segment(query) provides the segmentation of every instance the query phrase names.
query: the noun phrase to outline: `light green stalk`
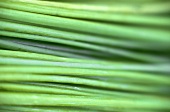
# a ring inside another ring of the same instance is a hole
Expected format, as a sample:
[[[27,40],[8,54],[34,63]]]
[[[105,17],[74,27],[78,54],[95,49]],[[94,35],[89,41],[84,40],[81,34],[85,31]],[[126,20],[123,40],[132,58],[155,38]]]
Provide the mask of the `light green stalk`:
[[[117,22],[127,23],[140,24],[152,25],[165,26],[170,26],[170,19],[167,17],[154,16],[142,15],[136,14],[118,13],[105,13],[94,11],[84,10],[86,11],[81,10],[77,10],[73,9],[72,10],[64,8],[56,7],[50,7],[39,4],[31,4],[27,3],[15,2],[10,3],[9,1],[3,1],[5,2],[0,2],[0,6],[13,9],[17,9],[18,10],[31,12],[45,14],[64,17],[68,17],[85,19],[96,20],[108,21]]]
[[[62,28],[70,30],[72,30],[84,32],[96,34],[108,36],[119,38],[131,39],[140,40],[151,41],[162,42],[166,42],[164,43],[170,42],[170,35],[168,31],[156,29],[147,28],[128,26],[116,25],[112,25],[94,22],[90,22],[88,21],[71,19],[67,18],[57,17],[46,15],[32,13],[14,10],[4,8],[0,8],[1,12],[0,13],[1,17],[8,19],[17,20],[23,22],[35,23],[35,24],[39,25],[52,26],[50,27]],[[27,18],[30,17],[32,18]],[[78,25],[79,27],[76,26]],[[161,39],[160,37],[161,35]]]
[[[30,105],[53,106],[79,106],[98,107],[105,107],[115,109],[119,108],[126,109],[148,109],[165,109],[169,110],[170,109],[169,104],[170,103],[168,100],[160,101],[154,100],[144,99],[140,101],[134,100],[126,100],[114,99],[110,99],[100,98],[100,99],[92,97],[76,97],[56,95],[52,95],[36,94],[21,93],[17,93],[1,92],[0,95],[0,99],[4,99],[2,100],[0,100],[0,104],[7,105]],[[102,105],[101,103],[102,101]]]

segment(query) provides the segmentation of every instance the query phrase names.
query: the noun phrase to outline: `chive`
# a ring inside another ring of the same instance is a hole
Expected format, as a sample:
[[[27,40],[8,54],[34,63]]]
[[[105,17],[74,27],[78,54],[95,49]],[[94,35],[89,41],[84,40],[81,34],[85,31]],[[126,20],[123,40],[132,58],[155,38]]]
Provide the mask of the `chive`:
[[[106,88],[122,90],[137,91],[148,92],[152,92],[159,91],[159,88],[149,87],[145,86],[133,85],[129,85],[125,84],[127,85],[116,83],[112,83],[114,84],[107,82],[98,81],[87,79],[77,78],[66,76],[55,76],[47,75],[46,77],[46,75],[24,74],[12,74],[16,76],[14,77],[13,78],[11,74],[5,74],[5,76],[0,76],[1,79],[0,80],[3,81],[27,81],[48,82],[66,83],[77,84],[89,86],[99,87]]]
[[[99,11],[104,12],[115,12],[132,13],[161,13],[168,12],[170,10],[169,5],[169,1],[159,2],[155,2],[155,0],[153,4],[153,2],[149,3],[148,0],[147,1],[144,5],[143,3],[140,7],[141,1],[138,0],[137,3],[139,4],[135,5],[131,5],[133,4],[128,5],[129,3],[129,1],[118,2],[118,3],[118,4],[113,3],[115,2],[114,1],[110,2],[108,2],[108,5],[106,1],[102,2],[102,6],[100,5],[94,5],[99,2],[101,1],[98,1],[93,3],[95,4],[91,4],[93,2],[90,2],[90,4],[88,2],[84,2],[84,4],[75,4],[71,3],[55,2],[57,1],[53,2],[36,0],[37,1],[23,0],[7,0],[10,1],[17,1],[22,2],[35,4],[47,6],[54,7],[59,7],[72,10],[72,9],[81,10]],[[107,6],[111,4],[109,3],[112,3],[113,4],[109,7]],[[136,2],[134,1],[132,2],[130,2],[131,3]],[[116,3],[118,1],[115,1]],[[124,3],[123,5],[121,4]]]
[[[20,11],[3,8],[0,8],[1,11],[0,14],[3,18],[21,21],[22,22],[34,23],[38,25],[42,25],[55,27],[68,29],[71,30],[79,31],[96,34],[109,36],[114,37],[116,37],[140,40],[154,41],[165,42],[165,43],[170,42],[170,38],[169,40],[170,35],[168,31],[161,30],[155,29],[146,28],[138,27],[125,26],[117,25],[101,24],[103,23],[92,22],[80,20],[76,20],[67,18],[57,17],[45,15],[38,14]],[[79,27],[76,26],[79,25]],[[162,38],[159,37],[162,36]],[[32,18],[27,18],[30,17]],[[142,33],[141,31],[142,29]]]
[[[109,64],[111,62],[103,61],[91,60],[83,59],[83,60],[75,58],[68,58],[56,56],[43,54],[36,53],[30,52],[17,51],[5,50],[0,50],[0,55],[3,56],[11,57],[26,58],[30,59],[43,60],[53,61],[66,62],[74,62],[85,63],[83,62],[90,63],[96,63],[101,64],[101,63],[105,64]],[[11,54],[12,52],[12,56]]]
[[[140,15],[116,13],[99,13],[95,11],[91,11],[73,10],[65,9],[57,7],[58,8],[44,6],[39,4],[38,5],[34,4],[22,3],[13,2],[11,5],[11,3],[7,1],[7,2],[0,3],[0,6],[7,8],[17,9],[18,10],[31,12],[44,14],[49,15],[68,17],[79,18],[84,19],[108,21],[117,22],[127,23],[140,24],[154,25],[163,26],[170,26],[170,21],[168,17],[163,17]]]
[[[84,108],[86,109],[79,108],[81,109],[79,109],[67,107],[68,108],[58,107],[57,108],[51,107],[47,107],[35,106],[37,107],[33,106],[0,106],[0,108],[4,109],[5,110],[17,111],[18,112],[18,111],[21,112],[21,111],[24,112],[29,112],[27,111],[36,112],[57,112],[55,111],[62,112],[69,112],[67,111],[72,112],[86,112],[88,110],[90,112],[92,111],[89,109]]]
[[[170,111],[169,93],[170,79],[169,75],[170,57],[169,53],[170,49],[170,35],[169,30],[170,24],[169,20],[170,2],[167,0],[102,0],[88,0],[84,1],[76,0],[64,0],[60,1],[50,0],[1,0],[0,5],[0,57],[0,111],[7,112],[55,112],[57,111],[66,112],[141,112]]]
[[[79,106],[98,107],[103,107],[116,108],[129,109],[131,108],[138,109],[142,108],[147,109],[160,109],[164,108],[166,109],[170,109],[169,104],[170,103],[166,100],[157,102],[157,100],[150,100],[146,99],[141,101],[141,102],[134,100],[133,101],[125,100],[107,99],[103,98],[97,99],[93,97],[81,97],[75,96],[77,97],[65,96],[51,95],[37,94],[19,93],[13,93],[5,92],[1,92],[0,94],[0,98],[4,100],[0,100],[0,104],[7,105],[41,105],[56,106],[54,105],[63,106]],[[101,102],[102,100],[103,104],[101,106]],[[20,102],[17,101],[20,100]]]
[[[108,47],[106,47],[94,45],[83,43],[71,41],[71,42],[67,41],[67,43],[70,42],[69,43],[83,47],[93,49],[98,51],[102,51],[107,53],[107,52],[113,55],[115,54],[122,56],[128,57],[131,58],[135,58],[139,60],[145,61],[158,62],[169,62],[169,59],[157,56],[145,54],[137,53],[129,51],[127,51],[119,49],[112,49]],[[3,37],[0,41],[1,45],[0,46],[1,47],[7,46],[5,47],[9,49],[14,49],[18,50],[16,49],[27,51],[32,51],[37,53],[41,53],[57,55],[68,56],[72,54],[69,54],[57,51],[58,52],[56,52],[49,50],[44,50],[44,49],[31,46],[24,45],[15,43],[9,41],[4,38],[3,40]],[[60,42],[63,41],[62,39]],[[73,56],[74,58],[74,53]],[[65,40],[64,42],[66,42]]]
[[[60,94],[64,95],[62,94],[69,95],[90,95],[87,93],[85,93],[77,91],[70,90],[57,88],[50,88],[42,86],[38,86],[28,85],[23,84],[9,83],[2,83],[1,81],[0,85],[0,89],[3,90],[15,91],[26,92],[40,93],[53,94]]]
[[[78,56],[78,55],[65,52],[56,51],[42,48],[40,48],[32,46],[23,45],[15,43],[1,39],[0,41],[1,45],[0,46],[1,48],[5,48],[15,50],[19,50],[28,51],[40,53],[45,54],[57,55],[58,57],[58,55],[61,56],[69,57],[80,58],[84,58],[84,56]]]
[[[30,73],[47,74],[60,74],[58,75],[65,74],[69,75],[84,76],[104,76],[121,77],[133,79],[137,79],[141,80],[141,79],[155,82],[159,82],[169,84],[169,78],[160,76],[157,76],[153,74],[143,73],[139,72],[121,71],[115,71],[101,70],[85,69],[79,68],[57,67],[49,67],[31,66],[2,66],[0,72],[3,73],[10,73],[8,72],[17,73]]]
[[[97,97],[99,96],[100,97],[104,97],[108,98],[112,97],[117,98],[132,99],[136,99],[140,100],[138,99],[149,98],[153,98],[154,100],[155,96],[157,98],[163,99],[167,97],[163,96],[159,96],[161,95],[160,93],[158,97],[155,93],[155,95],[151,94],[152,95],[140,93],[134,92],[123,92],[115,90],[114,91],[112,90],[102,88],[98,88],[86,86],[74,85],[67,84],[51,83],[35,82],[20,82],[21,84],[25,84],[39,86],[43,86],[47,87],[67,89],[75,91],[78,91],[86,93],[90,96],[91,95],[93,95]]]
[[[1,57],[0,55],[0,64],[9,65],[16,65],[39,66],[59,67],[63,67],[78,68],[96,69],[105,70],[113,70],[130,71],[134,71],[155,72],[169,73],[170,71],[169,69],[168,69],[170,65],[168,64],[136,64],[121,62],[116,62],[109,64],[105,64],[89,63],[85,62],[87,63],[65,62],[61,62],[55,61],[55,62],[39,60],[26,59],[18,58],[13,58]]]
[[[146,50],[145,46],[141,45],[138,42],[137,44],[130,42],[126,41],[126,42],[121,40],[121,41],[113,39],[106,38],[98,36],[94,37],[96,36],[74,33],[73,33],[65,31],[55,30],[47,28],[45,28],[34,26],[27,25],[14,23],[5,21],[0,21],[1,26],[2,25],[1,29],[4,30],[8,30],[13,31],[15,32],[11,32],[13,35],[19,38],[23,38],[37,40],[52,42],[58,42],[60,38],[74,40],[89,42],[100,44],[108,45],[113,46],[122,46],[131,48],[134,47],[141,48],[145,48]],[[0,33],[1,35],[10,36],[10,33],[10,32],[4,33],[4,31],[1,31]],[[30,34],[34,34],[34,39],[31,35],[27,35]],[[14,33],[16,32],[23,32],[21,33]],[[50,38],[50,37],[54,37],[55,38]],[[28,34],[24,34],[27,33],[29,33]],[[155,45],[154,47],[156,47]],[[35,35],[36,34],[38,35]],[[43,37],[44,36],[46,37]]]

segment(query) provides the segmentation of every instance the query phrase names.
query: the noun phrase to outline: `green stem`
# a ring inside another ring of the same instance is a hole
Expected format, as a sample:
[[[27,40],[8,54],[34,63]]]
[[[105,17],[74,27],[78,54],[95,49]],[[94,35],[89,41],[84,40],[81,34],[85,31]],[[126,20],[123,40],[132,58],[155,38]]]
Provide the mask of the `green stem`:
[[[103,13],[94,11],[90,11],[86,10],[87,11],[79,10],[75,10],[65,9],[57,7],[51,7],[40,5],[26,3],[16,2],[11,2],[13,3],[6,1],[8,2],[0,2],[0,6],[7,8],[15,9],[18,10],[31,12],[44,14],[49,15],[51,15],[65,17],[79,18],[83,19],[98,20],[106,21],[119,22],[125,23],[142,24],[151,25],[166,26],[170,26],[169,18],[167,17],[152,16],[128,14],[122,13]]]
[[[106,82],[94,80],[89,79],[77,78],[78,77],[62,76],[44,75],[28,74],[5,74],[5,76],[1,75],[0,77],[0,81],[25,81],[42,82],[50,82],[61,83],[76,84],[88,86],[103,88],[110,89],[125,90],[130,91],[147,92],[158,92],[160,88],[156,88],[151,86],[147,87],[147,86],[136,85],[124,84]],[[16,77],[13,77],[14,76]]]
[[[112,13],[116,12],[127,13],[166,13],[170,10],[169,5],[169,1],[159,2],[155,2],[147,3],[150,1],[146,0],[148,1],[144,4],[140,4],[142,3],[140,2],[133,4],[129,4],[129,2],[132,3],[134,3],[134,1],[132,2],[128,1],[118,2],[117,0],[115,4],[115,1],[114,1],[107,3],[107,1],[105,1],[102,3],[98,5],[95,4],[101,1],[94,2],[94,4],[93,5],[91,0],[88,4],[88,2],[83,2],[83,4],[80,3],[76,4],[75,2],[71,3],[57,2],[46,1],[34,0],[7,0],[9,1],[22,2],[34,4],[45,6],[53,7],[58,8],[62,8],[72,10],[80,10],[91,11],[104,12],[102,13],[108,12]],[[111,2],[111,6],[110,4]],[[122,4],[123,3],[125,4]]]
[[[156,100],[149,100],[147,99],[139,101],[133,100],[128,100],[112,99],[108,99],[100,98],[100,99],[92,97],[79,97],[63,96],[53,95],[35,94],[21,93],[17,93],[1,92],[0,95],[0,104],[3,105],[32,105],[37,106],[35,105],[48,106],[80,106],[99,107],[106,107],[114,109],[121,109],[119,108],[128,109],[132,108],[137,109],[165,109],[169,110],[170,109],[169,105],[170,103],[168,100],[160,101],[159,102]],[[102,105],[101,103],[102,101]]]
[[[0,106],[0,108],[5,110],[5,112],[6,112],[6,110],[17,112],[88,112],[86,111],[91,112],[95,112],[90,110],[91,109],[82,108],[78,108],[74,107],[76,108],[62,107],[46,107],[38,106],[40,107],[36,106]]]
[[[51,88],[43,86],[29,85],[23,84],[11,83],[7,82],[9,83],[2,83],[1,81],[0,85],[0,89],[2,90],[13,91],[18,92],[16,91],[24,92],[39,93],[54,94],[59,94],[64,95],[62,94],[69,95],[83,95],[87,96],[85,95],[90,95],[90,94],[78,91],[65,89],[59,88]]]
[[[107,54],[109,53],[102,54],[97,51],[86,49],[81,48],[83,49],[81,49],[75,46],[64,45],[59,43],[58,41],[59,44],[56,45],[55,43],[51,43],[38,41],[23,39],[20,39],[19,37],[19,39],[14,37],[14,39],[11,35],[11,37],[1,37],[1,40],[5,40],[10,42],[23,45],[30,46],[42,49],[50,50],[56,52],[56,51],[69,53],[72,54],[79,56],[78,58],[84,57],[85,60],[87,58],[92,59],[108,60],[119,59],[119,57],[117,56],[113,56],[111,57]],[[31,36],[35,38],[35,36]]]
[[[79,42],[65,40],[59,39],[58,40],[57,42],[61,43],[70,44],[76,46],[90,49],[98,51],[102,51],[103,53],[107,53],[113,55],[113,56],[116,55],[128,58],[144,61],[154,62],[169,62],[170,60],[168,58],[159,56],[152,55],[148,54],[138,53],[130,51],[128,51],[121,49],[112,48],[101,46],[99,46],[91,44]],[[9,49],[18,49],[26,51],[31,51],[39,53],[51,54],[56,55],[56,54],[60,56],[79,57],[78,58],[84,57],[82,56],[77,56],[73,54],[64,52],[57,51],[55,52],[52,50],[45,50],[42,48],[35,47],[31,46],[24,45],[15,43],[10,41],[5,38],[1,38],[0,42],[1,44],[0,46],[4,48],[5,47]],[[34,38],[36,38],[35,35]]]
[[[3,48],[9,49],[22,51],[26,51],[38,53],[47,54],[57,56],[61,56],[68,57],[84,59],[84,58],[86,59],[90,57],[84,56],[83,56],[76,54],[59,51],[56,51],[43,48],[33,47],[35,46],[29,46],[25,45],[12,42],[5,40],[1,38],[0,41],[0,47]]]
[[[19,58],[25,58],[30,59],[43,60],[52,61],[63,62],[67,62],[82,63],[87,63],[102,64],[114,64],[111,62],[105,61],[99,60],[101,61],[97,60],[89,60],[85,59],[69,58],[63,57],[51,55],[42,54],[30,52],[17,51],[5,50],[1,50],[0,48],[0,56],[14,57]]]
[[[58,75],[65,74],[69,75],[84,76],[104,76],[117,77],[128,78],[132,80],[142,80],[154,82],[163,83],[169,84],[169,78],[164,76],[160,76],[153,74],[143,73],[139,72],[121,71],[117,71],[103,70],[87,69],[77,68],[59,67],[52,67],[28,66],[2,66],[0,70],[1,73],[32,73],[49,74],[60,74]]]
[[[2,35],[9,36],[13,36],[19,38],[23,38],[35,40],[39,40],[43,41],[54,42],[52,41],[56,42],[60,39],[77,40],[81,42],[87,42],[100,44],[112,46],[125,47],[131,48],[135,48],[148,49],[149,47],[141,43],[136,43],[136,44],[133,42],[121,40],[111,39],[105,37],[99,36],[90,35],[79,33],[70,32],[66,31],[57,30],[46,28],[35,26],[21,24],[4,21],[0,21],[0,23],[2,26],[0,29],[5,30],[10,30],[8,31],[1,31],[0,34]],[[35,38],[31,37],[32,36],[28,34],[34,34]],[[10,31],[15,31],[13,32],[8,32]],[[16,33],[18,32],[23,32],[21,33]],[[158,49],[160,48],[155,48]]]
[[[1,17],[8,19],[10,19],[24,22],[35,23],[35,24],[49,26],[59,28],[63,28],[71,30],[79,31],[96,34],[109,36],[118,38],[118,37],[122,38],[140,40],[152,41],[161,42],[166,42],[164,43],[170,42],[170,35],[168,31],[161,30],[157,29],[146,28],[138,27],[127,26],[117,25],[112,25],[94,22],[91,22],[82,20],[78,20],[66,18],[57,17],[46,15],[32,13],[14,10],[2,8],[0,8],[1,11],[0,12]],[[159,37],[161,36],[162,38]]]
[[[130,71],[138,71],[149,72],[153,72],[170,73],[170,70],[168,69],[170,65],[168,64],[135,64],[123,62],[114,62],[111,64],[106,64],[88,63],[84,63],[68,62],[48,61],[39,60],[31,59],[14,58],[4,57],[0,56],[0,64],[6,65],[10,65],[31,66],[40,66],[57,67],[61,67],[78,68],[94,69],[103,70],[113,70]],[[11,55],[13,55],[12,53]]]

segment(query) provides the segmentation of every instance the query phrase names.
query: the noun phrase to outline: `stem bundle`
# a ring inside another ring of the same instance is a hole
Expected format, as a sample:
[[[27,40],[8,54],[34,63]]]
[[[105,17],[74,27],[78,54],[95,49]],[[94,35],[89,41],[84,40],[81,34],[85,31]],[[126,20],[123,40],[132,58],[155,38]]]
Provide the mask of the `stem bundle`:
[[[127,0],[88,0],[84,1],[76,0],[64,0],[60,1],[50,0],[1,0],[0,3],[0,111],[5,112],[83,112],[168,112],[170,109],[170,79],[169,75],[170,71],[170,32],[169,34],[170,22],[169,14],[170,8],[170,2],[167,0],[129,0],[127,3]]]

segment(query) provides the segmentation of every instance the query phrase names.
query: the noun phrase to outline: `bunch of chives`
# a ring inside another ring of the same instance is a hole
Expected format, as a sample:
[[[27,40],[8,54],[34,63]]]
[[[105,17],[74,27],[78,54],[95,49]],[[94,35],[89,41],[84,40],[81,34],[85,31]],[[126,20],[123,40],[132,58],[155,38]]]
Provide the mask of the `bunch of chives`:
[[[0,3],[0,111],[5,112],[166,112],[170,111],[170,76],[170,31],[170,1],[168,0],[94,0],[88,0],[84,1],[78,0],[63,0],[59,1],[53,0],[1,0]]]

